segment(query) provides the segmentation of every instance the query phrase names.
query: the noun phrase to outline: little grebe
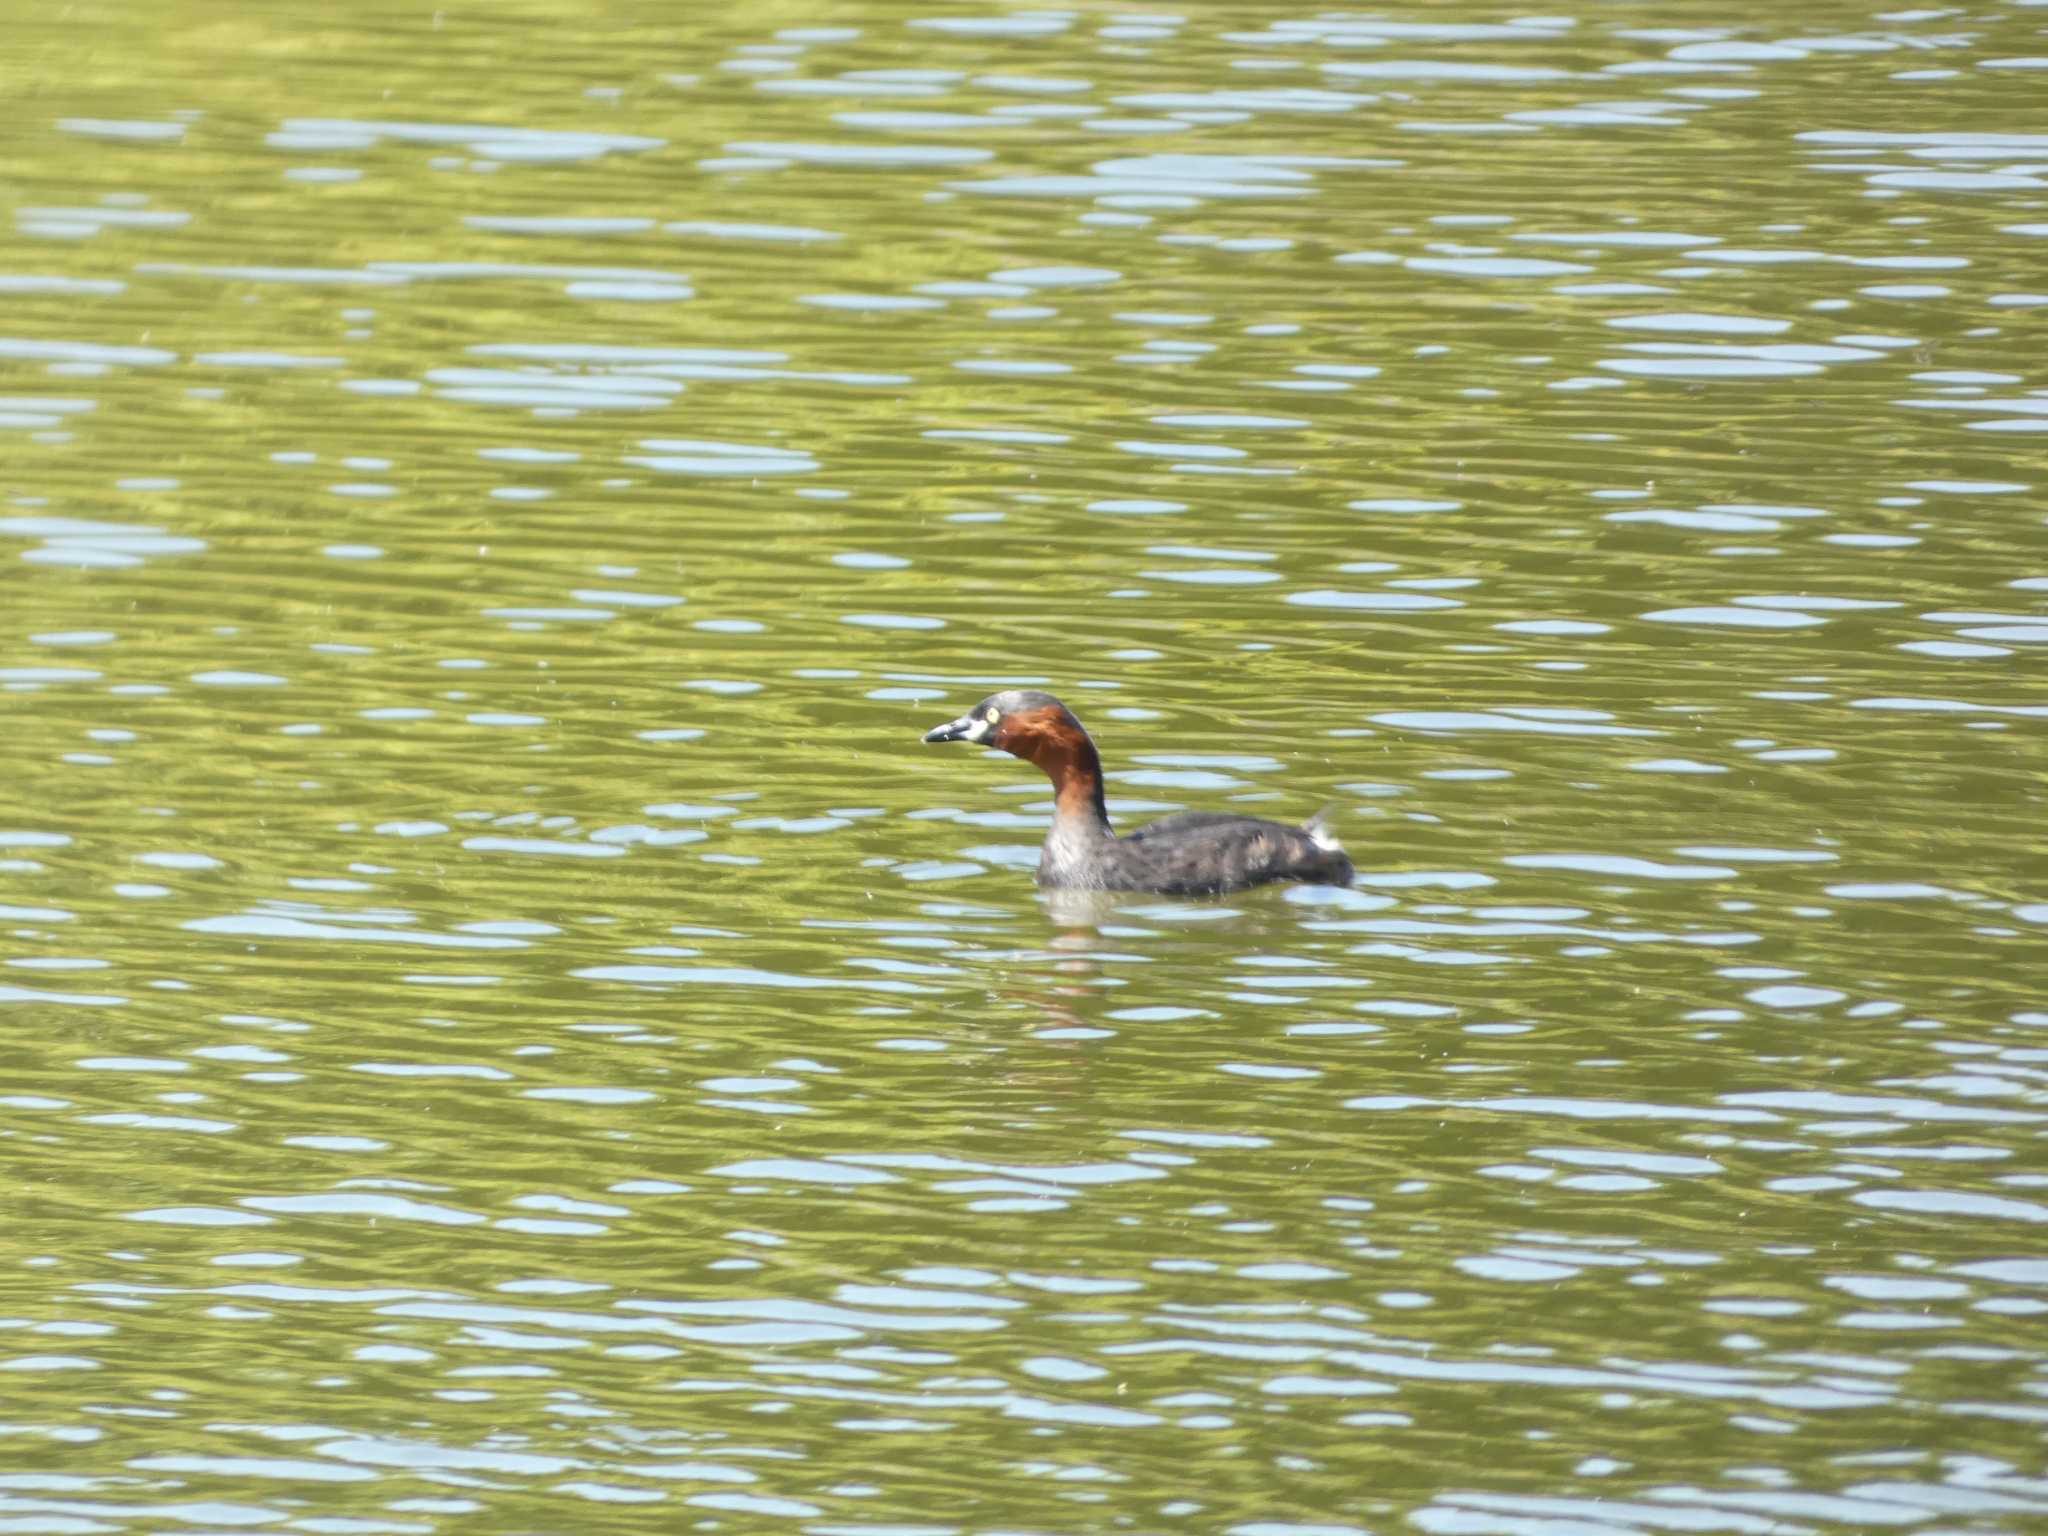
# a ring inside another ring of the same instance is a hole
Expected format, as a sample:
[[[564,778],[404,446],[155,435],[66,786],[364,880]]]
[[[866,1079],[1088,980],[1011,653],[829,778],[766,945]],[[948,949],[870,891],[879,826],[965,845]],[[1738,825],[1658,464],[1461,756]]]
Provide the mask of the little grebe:
[[[1079,721],[1054,695],[1036,690],[1008,690],[989,696],[961,717],[925,733],[924,742],[966,741],[998,748],[1037,765],[1048,775],[1056,792],[1053,821],[1042,850],[1037,876],[1039,885],[1055,888],[1140,891],[1179,895],[1215,894],[1281,880],[1347,886],[1355,874],[1351,862],[1318,816],[1301,828],[1241,815],[1198,812],[1174,814],[1120,839],[1111,828],[1106,811],[1099,753]]]

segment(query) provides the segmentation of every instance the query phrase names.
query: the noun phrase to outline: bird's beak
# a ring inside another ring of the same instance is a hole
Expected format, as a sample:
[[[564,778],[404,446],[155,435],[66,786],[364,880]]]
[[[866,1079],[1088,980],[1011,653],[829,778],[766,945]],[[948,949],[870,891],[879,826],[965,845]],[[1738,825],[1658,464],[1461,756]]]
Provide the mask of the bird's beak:
[[[979,714],[970,713],[929,730],[921,739],[926,743],[941,743],[955,741],[980,742],[990,729],[989,723]]]

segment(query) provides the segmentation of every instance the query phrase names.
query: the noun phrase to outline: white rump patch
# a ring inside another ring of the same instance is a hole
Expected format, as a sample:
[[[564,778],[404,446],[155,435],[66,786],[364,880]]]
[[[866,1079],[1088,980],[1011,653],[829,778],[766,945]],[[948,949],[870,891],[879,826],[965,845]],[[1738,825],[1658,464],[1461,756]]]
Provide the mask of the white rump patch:
[[[1316,847],[1326,852],[1339,853],[1344,851],[1342,845],[1328,824],[1326,811],[1318,811],[1305,825],[1304,829]]]

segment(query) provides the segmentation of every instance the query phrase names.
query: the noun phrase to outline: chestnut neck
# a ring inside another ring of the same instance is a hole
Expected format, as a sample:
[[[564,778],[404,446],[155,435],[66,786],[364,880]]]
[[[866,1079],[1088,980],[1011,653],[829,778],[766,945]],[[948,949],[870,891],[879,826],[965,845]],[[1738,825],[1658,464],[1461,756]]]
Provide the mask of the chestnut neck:
[[[1099,753],[1085,731],[1077,727],[1042,731],[1029,742],[1028,759],[1048,775],[1055,792],[1055,817],[1059,820],[1082,820],[1107,829],[1108,823]]]

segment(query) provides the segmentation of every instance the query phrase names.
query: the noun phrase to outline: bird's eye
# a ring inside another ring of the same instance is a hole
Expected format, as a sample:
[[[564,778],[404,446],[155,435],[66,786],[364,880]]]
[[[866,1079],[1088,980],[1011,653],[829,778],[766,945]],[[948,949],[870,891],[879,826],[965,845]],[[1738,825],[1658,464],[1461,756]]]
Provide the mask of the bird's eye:
[[[988,723],[993,724],[999,720],[1001,712],[997,709],[992,707],[985,711],[984,718]]]

